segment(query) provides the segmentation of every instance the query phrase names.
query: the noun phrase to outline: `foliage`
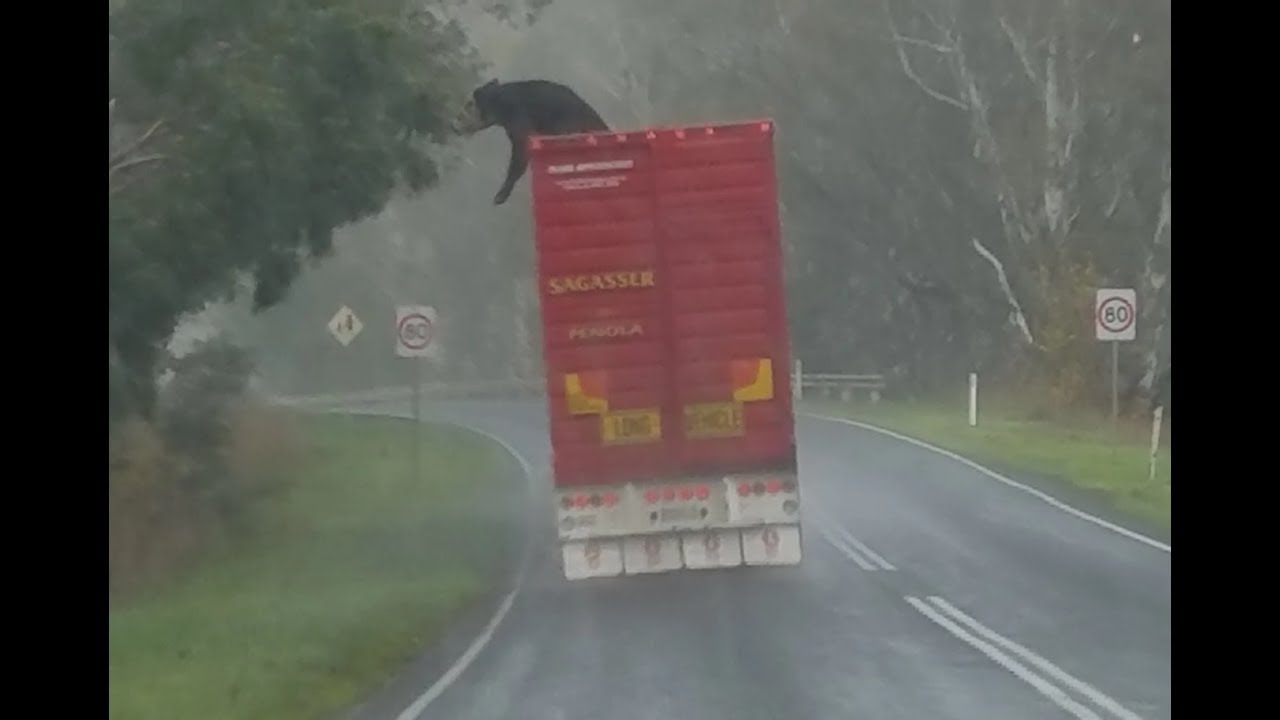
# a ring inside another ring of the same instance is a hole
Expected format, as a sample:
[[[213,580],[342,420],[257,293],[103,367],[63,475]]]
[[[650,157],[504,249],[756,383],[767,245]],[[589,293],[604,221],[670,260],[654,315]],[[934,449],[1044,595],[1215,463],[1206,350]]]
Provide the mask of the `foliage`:
[[[212,548],[222,536],[251,529],[246,523],[245,511],[253,501],[280,489],[280,481],[296,460],[296,442],[290,425],[246,391],[252,367],[245,350],[219,338],[199,345],[191,352],[169,364],[160,390],[154,419],[131,417],[110,428],[109,512],[112,591],[125,593],[169,576]]]
[[[279,302],[307,259],[329,254],[335,229],[377,213],[398,190],[418,191],[436,182],[440,169],[431,149],[446,140],[451,111],[477,76],[478,62],[457,22],[398,0],[233,0],[213,4],[160,0],[117,0],[110,7],[111,134],[109,256],[113,416],[152,409],[149,382],[163,343],[183,314],[235,293],[243,279],[251,283],[256,310]]]

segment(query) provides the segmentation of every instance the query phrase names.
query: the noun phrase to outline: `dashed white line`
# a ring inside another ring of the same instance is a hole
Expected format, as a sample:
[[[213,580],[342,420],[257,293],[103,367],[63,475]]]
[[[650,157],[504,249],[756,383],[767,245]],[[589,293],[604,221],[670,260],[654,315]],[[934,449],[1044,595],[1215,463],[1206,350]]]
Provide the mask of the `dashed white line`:
[[[849,419],[808,412],[803,412],[811,417],[852,426],[882,434],[937,453],[966,465],[1006,485],[1032,495],[1058,509],[1099,526],[1155,548],[1171,554],[1172,546],[1079,510],[1041,491],[1010,479],[965,457],[923,441],[877,426]]]
[[[927,599],[940,609],[953,617],[986,639],[1018,655],[1041,671],[1070,688],[1087,697],[1099,706],[1124,720],[1142,720],[1139,716],[1095,688],[1067,673],[1049,661],[1014,641],[996,633],[940,597],[932,596]]]
[[[1027,683],[1048,699],[1080,720],[1101,720],[1101,718],[1089,708],[1076,701],[1060,688],[1047,681],[1025,666],[989,643],[971,634],[924,601],[908,595],[906,601],[932,621],[945,629],[953,635],[981,652],[997,664]]]

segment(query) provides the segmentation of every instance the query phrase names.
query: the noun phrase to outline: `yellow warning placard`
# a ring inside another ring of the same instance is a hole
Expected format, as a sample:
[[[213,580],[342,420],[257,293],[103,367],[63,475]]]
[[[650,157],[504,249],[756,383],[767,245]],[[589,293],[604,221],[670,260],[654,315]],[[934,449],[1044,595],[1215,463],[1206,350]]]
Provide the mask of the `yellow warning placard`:
[[[661,438],[661,419],[659,411],[653,408],[646,409],[622,410],[603,413],[601,419],[601,440],[606,445],[652,442]]]

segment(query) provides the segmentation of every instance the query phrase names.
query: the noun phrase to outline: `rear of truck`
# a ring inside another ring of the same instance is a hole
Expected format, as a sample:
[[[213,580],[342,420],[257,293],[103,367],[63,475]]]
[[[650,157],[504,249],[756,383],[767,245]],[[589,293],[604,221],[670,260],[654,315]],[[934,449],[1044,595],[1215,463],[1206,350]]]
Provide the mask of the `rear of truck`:
[[[556,519],[565,575],[568,579],[745,565],[795,565],[801,561],[800,509],[773,145],[774,124],[768,120],[532,139],[529,149],[532,182]]]

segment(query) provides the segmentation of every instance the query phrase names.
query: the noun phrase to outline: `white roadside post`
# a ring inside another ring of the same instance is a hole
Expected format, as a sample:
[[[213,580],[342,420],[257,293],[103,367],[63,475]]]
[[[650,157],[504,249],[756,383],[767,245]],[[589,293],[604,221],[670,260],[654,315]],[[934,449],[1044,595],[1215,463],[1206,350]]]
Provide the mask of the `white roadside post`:
[[[1156,470],[1161,429],[1164,408],[1162,404],[1156,408],[1153,415],[1153,419],[1150,454],[1149,477],[1149,482],[1154,482]]]
[[[1115,429],[1118,417],[1118,343],[1135,340],[1136,334],[1136,291],[1131,288],[1105,288],[1097,290],[1095,302],[1095,330],[1097,339],[1111,344],[1112,355],[1111,400],[1112,429]]]
[[[792,384],[793,404],[798,404],[802,399],[802,360],[796,359],[794,363],[794,376]]]
[[[970,427],[977,427],[977,396],[978,376],[976,372],[969,373],[969,414],[968,419]]]
[[[433,307],[418,305],[397,305],[395,318],[396,352],[398,357],[409,358],[413,364],[412,374],[413,422],[411,457],[412,480],[416,482],[421,478],[419,444],[422,416],[421,411],[422,359],[437,357],[436,313]]]

